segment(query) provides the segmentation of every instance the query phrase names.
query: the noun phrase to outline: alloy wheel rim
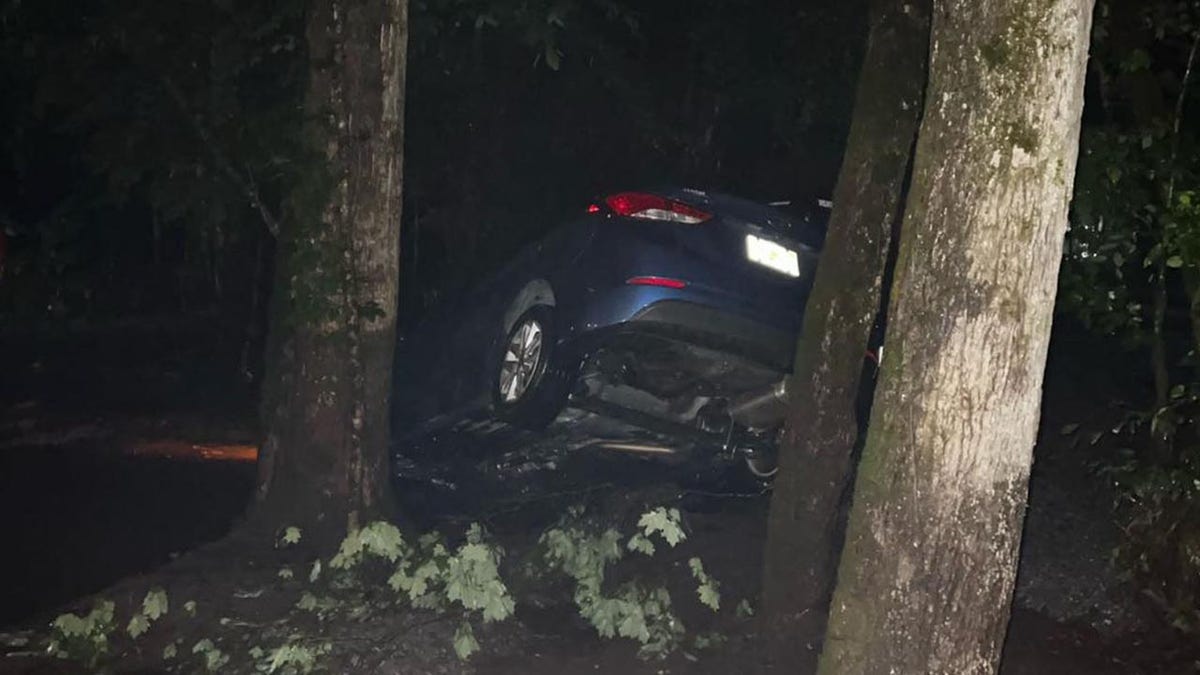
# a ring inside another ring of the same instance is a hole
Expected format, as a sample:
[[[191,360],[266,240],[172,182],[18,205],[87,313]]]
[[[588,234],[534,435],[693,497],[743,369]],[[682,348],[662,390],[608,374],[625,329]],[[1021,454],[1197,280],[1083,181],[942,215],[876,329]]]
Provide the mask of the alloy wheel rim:
[[[505,349],[498,386],[503,402],[510,403],[519,400],[528,390],[534,379],[538,363],[541,357],[543,332],[540,323],[532,318],[526,318],[511,334]]]

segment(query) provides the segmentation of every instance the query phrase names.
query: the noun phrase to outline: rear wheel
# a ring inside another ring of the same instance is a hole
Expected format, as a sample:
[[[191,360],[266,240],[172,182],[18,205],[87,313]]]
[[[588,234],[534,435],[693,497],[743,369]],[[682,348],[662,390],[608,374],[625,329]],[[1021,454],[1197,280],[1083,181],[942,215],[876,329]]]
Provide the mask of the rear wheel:
[[[518,317],[502,340],[491,389],[494,408],[499,418],[524,427],[541,428],[549,424],[563,408],[570,388],[572,374],[556,353],[556,343],[553,308],[546,306],[534,306]]]

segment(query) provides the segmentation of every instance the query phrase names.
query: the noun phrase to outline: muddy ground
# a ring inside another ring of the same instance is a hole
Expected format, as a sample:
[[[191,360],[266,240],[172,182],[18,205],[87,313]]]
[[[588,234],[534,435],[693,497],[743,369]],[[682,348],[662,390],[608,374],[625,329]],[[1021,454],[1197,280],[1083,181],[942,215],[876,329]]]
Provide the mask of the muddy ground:
[[[133,597],[151,580],[179,582],[179,595],[228,594],[271,580],[277,561],[235,565],[236,545],[219,542],[245,508],[253,482],[253,395],[236,370],[213,367],[234,360],[236,344],[221,344],[200,319],[188,326],[136,325],[58,333],[52,340],[37,332],[5,335],[0,394],[0,513],[5,514],[4,552],[0,563],[0,633],[42,625],[75,599],[94,593]],[[469,415],[400,439],[394,473],[408,511],[422,527],[455,530],[478,520],[515,548],[527,542],[572,503],[619,509],[627,503],[680,503],[691,537],[674,562],[699,554],[719,580],[727,603],[757,598],[768,491],[750,479],[712,463],[649,459],[589,446],[589,440],[641,433],[601,417],[570,410],[544,433],[531,435]],[[1074,335],[1055,334],[1013,617],[1005,650],[1004,673],[1064,673],[1193,672],[1195,653],[1142,609],[1108,561],[1119,534],[1110,517],[1111,492],[1091,467],[1107,452],[1104,439],[1093,445],[1062,427],[1103,428],[1122,414],[1121,401],[1140,385],[1136,376],[1115,372],[1106,347]],[[470,666],[477,672],[514,673],[609,672],[732,672],[755,660],[752,622],[706,616],[699,606],[679,605],[686,623],[732,636],[724,647],[709,653],[682,653],[663,663],[639,661],[628,643],[598,640],[564,603],[519,610],[516,623],[481,636],[484,650]],[[339,661],[341,669],[383,672],[458,670],[445,646],[451,628],[409,617],[372,622],[374,661]],[[1,645],[0,671],[58,672],[60,665]]]

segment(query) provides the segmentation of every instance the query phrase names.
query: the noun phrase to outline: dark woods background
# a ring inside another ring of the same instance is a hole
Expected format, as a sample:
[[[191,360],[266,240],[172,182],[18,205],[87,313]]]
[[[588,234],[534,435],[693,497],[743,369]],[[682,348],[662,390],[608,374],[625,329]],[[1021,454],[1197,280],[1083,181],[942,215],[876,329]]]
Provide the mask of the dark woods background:
[[[306,207],[287,199],[316,164],[300,145],[301,101],[307,71],[302,0],[0,0],[0,338],[0,388],[44,366],[52,396],[87,398],[87,387],[69,387],[78,360],[74,342],[38,363],[9,337],[17,331],[36,346],[58,332],[140,321],[186,333],[192,352],[174,361],[202,373],[180,391],[212,381],[214,397],[228,397],[230,375],[251,383],[257,376],[274,250],[273,230]],[[840,161],[866,25],[867,0],[654,0],[411,0],[406,127],[401,318],[402,328],[434,303],[484,276],[522,244],[609,191],[665,183],[719,189],[762,200],[829,196]],[[1112,452],[1096,462],[1114,489],[1123,538],[1116,554],[1129,578],[1174,627],[1200,634],[1200,192],[1199,0],[1099,0],[1095,16],[1080,159],[1059,292],[1056,358],[1063,358],[1062,327],[1102,342],[1102,365],[1078,357],[1079,371],[1121,372],[1121,386],[1098,394],[1114,404],[1061,429],[1062,435]],[[110,376],[130,380],[132,395],[159,402],[158,376],[136,377],[126,361],[114,359]],[[112,355],[129,349],[124,335],[114,332]],[[252,391],[230,413],[246,415]],[[1003,44],[983,57],[1006,59]]]
[[[519,246],[606,191],[663,183],[714,187],[761,199],[828,194],[839,163],[865,21],[865,2],[693,2],[427,0],[411,2],[403,240],[402,314],[410,319],[438,298],[478,278]],[[210,311],[231,345],[256,337],[271,274],[272,229],[296,207],[285,202],[288,189],[311,165],[299,147],[300,103],[307,70],[300,0],[219,0],[86,2],[5,0],[0,18],[3,71],[0,75],[0,223],[8,238],[7,270],[0,286],[0,321],[98,320]]]
[[[614,0],[412,0],[410,11],[401,304],[402,328],[432,304],[480,278],[522,244],[606,192],[661,183],[725,190],[760,200],[830,195],[844,144],[867,17],[867,0],[660,0],[646,4]],[[0,325],[89,325],[138,317],[199,316],[232,369],[256,373],[277,225],[307,207],[288,203],[289,189],[317,164],[300,145],[300,105],[307,72],[303,0],[112,1],[0,0],[0,230],[7,241],[0,288]],[[1195,143],[1200,110],[1188,64],[1195,55],[1200,0],[1114,0],[1097,4],[1080,163],[1060,293],[1060,310],[1150,359],[1157,407],[1166,404],[1174,386],[1200,331],[1200,155]]]

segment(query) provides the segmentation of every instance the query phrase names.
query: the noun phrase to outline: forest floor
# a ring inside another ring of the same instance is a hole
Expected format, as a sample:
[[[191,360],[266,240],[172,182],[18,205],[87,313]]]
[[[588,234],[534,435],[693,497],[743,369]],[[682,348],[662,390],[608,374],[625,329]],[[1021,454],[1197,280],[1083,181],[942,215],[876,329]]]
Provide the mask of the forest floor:
[[[110,657],[102,663],[116,672],[201,672],[207,658],[224,672],[267,670],[272,650],[285,644],[331,650],[318,659],[326,672],[437,673],[745,673],[757,661],[755,620],[733,610],[743,599],[756,606],[769,494],[753,482],[706,464],[672,463],[579,447],[589,435],[613,432],[604,420],[568,413],[543,434],[530,434],[472,419],[404,441],[396,468],[399,491],[415,525],[457,536],[472,522],[481,522],[509,553],[503,573],[516,574],[524,552],[570,505],[583,504],[618,521],[655,504],[679,504],[689,539],[655,559],[681,618],[694,638],[666,660],[642,661],[629,640],[602,640],[579,618],[563,589],[528,581],[519,589],[516,619],[477,628],[481,652],[464,664],[450,649],[457,623],[444,615],[399,608],[381,580],[340,591],[307,579],[314,559],[330,554],[300,545],[281,548],[234,528],[254,486],[253,398],[231,367],[222,377],[213,364],[236,363],[236,345],[220,344],[200,319],[190,327],[126,326],[110,330],[4,336],[0,387],[0,513],[5,514],[5,550],[0,566],[0,673],[89,672],[89,668],[45,656],[42,645],[48,623],[65,610],[84,614],[104,599],[116,603]],[[1110,427],[1123,414],[1120,399],[1138,383],[1110,370],[1115,359],[1102,347],[1058,334],[1052,349],[1014,609],[1004,653],[1002,673],[1195,673],[1199,651],[1146,612],[1109,562],[1119,534],[1110,516],[1112,494],[1094,467],[1111,450],[1104,438],[1092,445],[1083,431]],[[164,589],[170,610],[135,641],[125,627],[151,588]],[[685,562],[694,555],[721,584],[721,611],[713,613],[698,602]],[[329,603],[297,608],[306,592]]]

